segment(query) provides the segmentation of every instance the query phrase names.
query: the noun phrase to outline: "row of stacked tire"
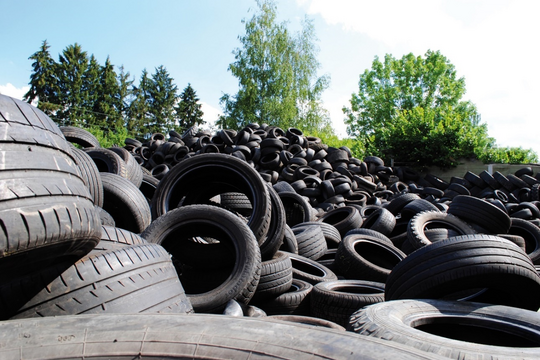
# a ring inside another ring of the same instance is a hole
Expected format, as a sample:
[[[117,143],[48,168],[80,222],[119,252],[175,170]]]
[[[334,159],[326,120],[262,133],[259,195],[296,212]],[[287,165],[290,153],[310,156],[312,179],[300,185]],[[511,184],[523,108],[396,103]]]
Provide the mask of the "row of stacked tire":
[[[240,131],[220,130],[216,134],[190,129],[184,133],[155,134],[145,143],[128,138],[124,147],[102,148],[96,138],[78,127],[58,127],[39,110],[25,103],[0,95],[1,152],[2,156],[0,258],[0,352],[3,358],[83,358],[110,356],[226,358],[260,357],[271,358],[466,358],[470,357],[539,358],[540,349],[540,278],[534,264],[540,264],[539,174],[526,167],[513,174],[468,173],[448,183],[432,175],[422,177],[411,169],[387,167],[378,157],[354,158],[348,148],[329,148],[317,138],[304,136],[300,130],[251,124]]]

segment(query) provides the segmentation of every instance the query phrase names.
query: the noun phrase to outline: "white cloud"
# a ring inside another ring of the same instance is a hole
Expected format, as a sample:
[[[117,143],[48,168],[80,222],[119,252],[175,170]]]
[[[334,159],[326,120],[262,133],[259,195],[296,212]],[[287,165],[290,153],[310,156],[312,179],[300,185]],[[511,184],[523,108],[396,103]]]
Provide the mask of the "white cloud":
[[[200,104],[202,105],[203,117],[204,121],[206,122],[205,127],[213,128],[214,127],[216,122],[221,114],[221,111],[209,104],[201,101]]]
[[[30,88],[29,86],[24,86],[21,88],[17,88],[13,85],[10,83],[5,84],[7,85],[0,85],[0,94],[6,95],[17,99],[22,100],[23,97]]]

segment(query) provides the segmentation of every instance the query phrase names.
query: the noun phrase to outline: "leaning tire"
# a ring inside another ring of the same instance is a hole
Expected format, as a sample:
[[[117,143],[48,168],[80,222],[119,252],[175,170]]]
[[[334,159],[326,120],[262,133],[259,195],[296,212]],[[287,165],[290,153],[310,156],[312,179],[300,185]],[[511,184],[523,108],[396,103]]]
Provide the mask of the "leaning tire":
[[[504,306],[470,302],[462,302],[435,300],[401,300],[376,304],[360,310],[351,316],[347,330],[366,336],[380,338],[392,343],[400,343],[436,355],[440,355],[453,359],[474,359],[537,359],[540,352],[540,342],[538,336],[540,332],[540,315],[535,312]]]
[[[181,207],[168,212],[154,221],[141,235],[145,239],[150,242],[159,244],[169,251],[173,259],[179,259],[186,243],[191,242],[193,237],[211,238],[218,241],[231,250],[234,255],[234,264],[224,269],[218,269],[207,273],[209,279],[219,277],[225,278],[222,283],[192,292],[188,285],[197,280],[197,272],[192,271],[190,267],[177,263],[176,268],[190,300],[196,312],[214,312],[223,310],[228,301],[233,299],[241,303],[247,304],[254,294],[260,278],[261,268],[261,259],[259,246],[251,230],[239,217],[224,209],[208,205],[192,205]]]

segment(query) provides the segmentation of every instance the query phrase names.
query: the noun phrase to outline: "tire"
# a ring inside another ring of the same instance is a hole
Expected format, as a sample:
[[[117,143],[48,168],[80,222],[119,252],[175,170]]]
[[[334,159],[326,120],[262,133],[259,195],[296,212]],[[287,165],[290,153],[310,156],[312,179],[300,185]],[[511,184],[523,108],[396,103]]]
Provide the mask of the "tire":
[[[143,177],[142,182],[139,188],[139,189],[143,194],[147,201],[150,207],[151,207],[151,202],[158,184],[159,184],[160,180],[156,178],[149,174],[143,173]]]
[[[169,255],[160,245],[148,244],[127,246],[116,250],[91,254],[75,263],[50,283],[42,283],[42,290],[19,308],[13,319],[33,317],[105,313],[172,312],[189,313],[194,311],[185,294]],[[58,271],[52,268],[43,271]],[[48,276],[42,273],[43,278]]]
[[[153,198],[151,207],[152,211],[152,218],[155,219],[176,207],[189,205],[206,203],[214,196],[227,192],[237,192],[245,194],[251,201],[253,209],[247,225],[252,229],[259,244],[263,242],[270,226],[271,214],[271,200],[266,186],[257,171],[244,161],[232,156],[224,154],[201,154],[184,160],[172,168],[159,183]]]
[[[341,241],[341,236],[338,230],[332,225],[327,223],[316,221],[309,221],[311,222],[306,222],[295,225],[294,228],[302,227],[315,226],[320,227],[322,231],[327,244],[327,249],[336,249]]]
[[[81,150],[74,147],[71,150],[71,151],[79,170],[81,173],[83,182],[84,182],[88,189],[95,205],[101,207],[103,206],[104,197],[103,190],[103,186],[99,172],[96,165],[92,159],[88,154]]]
[[[101,173],[101,177],[104,190],[104,202],[103,209],[109,213],[113,218],[117,227],[136,233],[140,233],[150,225],[151,221],[151,215],[150,208],[145,197],[141,192],[132,182],[125,178],[115,174],[109,173]]]
[[[89,252],[99,242],[100,232],[100,220],[93,203],[93,199],[84,183],[71,151],[71,146],[65,139],[57,125],[41,111],[27,103],[0,94],[0,141],[2,145],[2,171],[0,175],[0,271],[2,275],[1,282],[36,271],[54,262],[75,261]]]
[[[319,283],[315,285],[311,293],[311,299],[310,303],[312,316],[328,320],[336,323],[342,326],[347,326],[349,319],[352,314],[365,306],[384,301],[384,284],[382,283],[358,280],[339,280],[335,281]]]
[[[345,236],[346,237],[352,235],[366,235],[380,239],[391,245],[393,245],[393,243],[391,239],[385,235],[377,231],[376,231],[369,229],[364,228],[360,228],[358,229],[354,229],[349,231]]]
[[[525,241],[525,251],[528,255],[534,264],[540,264],[540,228],[529,221],[517,218],[511,218],[511,226],[508,234],[522,236]]]
[[[143,172],[139,164],[132,154],[125,149],[120,147],[115,146],[108,149],[119,155],[125,163],[127,173],[127,177],[135,186],[139,188],[142,182],[143,176]]]
[[[273,315],[267,318],[270,320],[277,320],[295,323],[298,324],[303,324],[318,327],[328,328],[336,330],[345,332],[346,331],[345,327],[339,325],[334,322],[319,318],[310,316],[292,315]]]
[[[97,138],[93,134],[86,130],[81,128],[70,126],[63,126],[59,128],[66,139],[71,143],[77,144],[84,148],[101,148],[100,144]]]
[[[450,214],[441,212],[437,210],[438,211],[425,211],[417,214],[409,221],[407,232],[409,241],[416,250],[424,246],[431,244],[432,242],[425,234],[425,229],[434,229],[439,228],[455,230],[460,235],[468,235],[476,233],[475,230],[466,223],[457,217]]]
[[[417,199],[419,200],[414,200],[406,205],[401,211],[401,219],[404,220],[408,219],[409,220],[413,218],[417,214],[424,211],[440,211],[435,205],[424,199]]]
[[[276,253],[283,243],[286,223],[286,217],[285,210],[278,194],[271,185],[267,183],[268,190],[271,202],[271,217],[268,231],[264,239],[260,245],[261,257],[263,261],[274,258],[273,257]]]
[[[360,310],[352,315],[347,330],[366,336],[379,338],[392,343],[399,343],[422,350],[433,355],[440,355],[453,359],[515,359],[537,359],[540,352],[538,336],[540,329],[540,315],[530,311],[504,306],[470,302],[462,302],[435,300],[401,300],[376,304]]]
[[[281,246],[280,245],[280,250],[285,251],[291,253],[298,254],[298,246],[297,242],[296,237],[291,228],[287,225],[285,225],[284,231],[283,242]]]
[[[106,252],[123,248],[127,246],[136,245],[140,245],[148,243],[146,240],[137,234],[123,229],[112,226],[108,226],[104,225],[102,228],[101,238],[99,243],[91,252]]]
[[[293,270],[291,261],[287,253],[278,251],[272,259],[261,263],[261,273],[259,283],[254,295],[253,300],[257,300],[266,299],[277,296],[289,290],[292,284],[293,278]]]
[[[393,214],[389,211],[383,208],[378,208],[369,215],[364,221],[362,225],[363,228],[367,228],[372,230],[377,231],[387,236],[392,233],[396,223],[396,219]]]
[[[487,201],[472,196],[460,195],[454,198],[450,204],[447,212],[460,218],[467,222],[477,224],[491,233],[508,233],[511,223],[510,217],[501,209]]]
[[[301,226],[299,227],[293,227],[292,229],[297,241],[298,247],[298,254],[304,257],[308,258],[312,260],[317,260],[325,254],[327,250],[327,244],[324,235],[320,226]]]
[[[356,334],[305,325],[288,323],[277,320],[202,314],[182,315],[142,314],[104,314],[55,317],[35,319],[12,320],[0,323],[0,328],[6,343],[0,350],[0,357],[7,360],[23,358],[44,360],[74,358],[86,359],[137,358],[186,359],[190,358],[205,359],[241,359],[247,356],[271,359],[287,359],[291,360],[311,358],[340,359],[361,358],[365,359],[396,358],[407,360],[416,359],[431,359],[435,356],[406,346],[368,337],[361,337]]]
[[[118,154],[111,150],[102,148],[91,148],[84,151],[93,159],[100,173],[110,173],[118,175],[124,178],[128,178],[128,175],[126,163],[124,161]]]
[[[340,207],[327,212],[323,216],[318,219],[318,221],[332,225],[339,231],[341,238],[350,230],[359,228],[362,226],[363,220],[359,212],[355,207],[349,206],[343,206],[345,207]]]
[[[420,195],[413,193],[400,193],[391,198],[390,202],[386,204],[385,208],[393,214],[394,216],[400,213],[405,206],[412,201],[420,199]]]
[[[100,219],[101,225],[113,226],[114,227],[116,226],[115,222],[111,215],[106,211],[100,207],[95,206],[96,210],[98,213]]]
[[[397,265],[390,274],[386,283],[385,300],[412,299],[442,299],[457,300],[464,292],[473,291],[473,296],[469,297],[469,301],[480,301],[495,304],[512,306],[537,311],[540,306],[540,279],[531,261],[522,250],[505,240],[491,235],[477,234],[451,238],[431,244],[415,251]],[[474,289],[487,289],[476,294]]]
[[[292,284],[288,291],[278,296],[268,300],[262,301],[253,301],[253,304],[265,311],[269,315],[284,315],[288,314],[295,315],[310,315],[310,293],[314,286],[309,282],[293,278]]]
[[[298,254],[288,253],[292,263],[293,269],[293,278],[309,282],[310,284],[314,285],[320,282],[337,280],[337,276],[331,270],[324,266],[310,259],[304,257]]]
[[[338,248],[334,264],[339,271],[348,279],[364,280],[384,283],[393,268],[407,256],[404,253],[386,241],[378,238],[367,235],[351,235],[344,238]]]
[[[305,198],[295,192],[279,192],[278,194],[281,200],[285,210],[286,216],[286,222],[291,228],[298,224],[305,222],[313,221],[314,219],[312,217],[313,208]]]
[[[191,205],[182,207],[169,211],[157,219],[140,235],[150,242],[160,244],[172,255],[173,259],[180,259],[183,247],[194,237],[206,237],[214,239],[222,243],[231,250],[234,255],[234,265],[224,269],[211,270],[205,275],[224,280],[219,284],[211,283],[202,291],[198,289],[194,292],[187,283],[197,282],[201,274],[187,266],[176,263],[177,271],[195,311],[200,312],[218,312],[222,310],[229,300],[233,299],[246,305],[253,296],[259,282],[261,271],[261,260],[259,246],[251,230],[239,217],[224,209],[208,205]]]

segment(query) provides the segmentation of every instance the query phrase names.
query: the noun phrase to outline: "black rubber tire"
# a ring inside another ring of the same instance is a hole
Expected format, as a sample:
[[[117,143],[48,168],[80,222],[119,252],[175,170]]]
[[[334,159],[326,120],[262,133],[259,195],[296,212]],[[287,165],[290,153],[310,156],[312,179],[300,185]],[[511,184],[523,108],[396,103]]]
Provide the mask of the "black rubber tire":
[[[387,242],[376,237],[372,237],[368,235],[358,234],[345,237],[340,244],[337,251],[334,263],[335,267],[348,279],[364,280],[384,283],[393,268],[407,256],[403,252]]]
[[[93,199],[84,183],[71,151],[71,146],[65,139],[57,125],[41,111],[27,103],[0,94],[0,142],[2,146],[2,171],[0,177],[0,271],[2,275],[1,283],[15,276],[31,273],[53,262],[61,262],[69,259],[72,263],[89,252],[99,241],[101,223],[93,203]]]
[[[326,212],[323,216],[318,219],[318,221],[332,225],[337,229],[342,237],[350,230],[359,228],[362,226],[363,220],[357,208],[350,206],[343,206]]]
[[[273,188],[270,183],[267,183],[268,191],[271,202],[271,217],[268,231],[264,239],[260,245],[261,257],[263,261],[274,258],[273,257],[282,245],[284,240],[284,235],[286,224],[286,217],[285,210],[277,192]]]
[[[245,222],[231,212],[221,208],[209,205],[190,205],[174,209],[156,219],[141,235],[148,241],[162,245],[174,258],[179,259],[183,246],[194,237],[209,237],[218,241],[231,249],[235,257],[233,266],[228,267],[225,273],[220,269],[209,271],[207,275],[222,279],[226,277],[220,284],[210,284],[206,291],[193,293],[189,287],[187,281],[197,281],[197,272],[191,273],[189,268],[176,264],[177,271],[195,311],[200,312],[218,312],[222,310],[230,299],[234,299],[240,303],[247,304],[253,296],[259,282],[261,271],[261,259],[259,246],[252,232]],[[182,279],[187,277],[186,281]]]
[[[261,262],[261,273],[259,283],[252,300],[254,301],[266,299],[277,296],[289,290],[292,284],[293,278],[293,270],[291,261],[289,255],[284,252],[278,251],[273,259]]]
[[[378,238],[388,243],[389,244],[394,245],[394,244],[390,238],[383,234],[377,231],[369,229],[364,228],[360,228],[358,229],[353,229],[346,233],[345,237],[352,235],[367,235],[369,236]]]
[[[101,238],[99,243],[92,251],[92,253],[99,252],[105,252],[120,249],[127,246],[135,245],[139,245],[149,243],[139,235],[129,231],[116,227],[103,225],[102,228]]]
[[[105,313],[171,312],[190,313],[194,311],[184,292],[168,253],[159,245],[147,243],[139,245],[126,246],[116,250],[93,253],[83,258],[63,272],[50,283],[41,283],[43,289],[20,307],[12,318],[26,318],[30,317]],[[42,271],[59,272],[54,267]],[[48,278],[47,274],[40,274],[44,278]]]
[[[286,314],[301,315],[310,315],[310,293],[314,286],[310,283],[293,277],[293,281],[289,290],[271,299],[263,301],[253,301],[253,304],[263,310],[269,315],[282,315]]]
[[[529,221],[517,218],[511,218],[511,226],[508,234],[514,235],[518,235],[523,237],[525,241],[525,250],[528,255],[531,259],[534,264],[540,264],[540,228]]]
[[[293,269],[293,278],[309,282],[310,284],[314,285],[320,282],[331,281],[337,280],[337,277],[334,272],[329,269],[325,266],[318,263],[317,262],[297,254],[288,253],[292,263]]]
[[[139,189],[143,194],[145,198],[146,198],[149,205],[151,208],[151,202],[158,184],[159,184],[160,180],[154,177],[150,174],[143,173],[143,178],[140,186]]]
[[[317,260],[325,254],[327,250],[327,245],[321,226],[296,226],[291,229],[295,235],[297,241],[298,247],[298,254],[312,260]]]
[[[450,204],[447,212],[460,218],[469,223],[473,223],[478,225],[490,232],[494,234],[499,233],[508,233],[511,223],[510,216],[501,209],[489,202],[472,196],[460,195],[454,198]]]
[[[110,214],[102,208],[101,207],[95,206],[95,208],[98,213],[100,220],[101,224],[104,225],[116,227],[116,224],[114,220]]]
[[[225,192],[237,192],[245,194],[251,201],[253,210],[248,223],[260,245],[263,242],[270,226],[271,214],[271,200],[265,183],[255,169],[245,162],[235,157],[224,154],[201,154],[184,160],[172,168],[159,183],[153,198],[151,207],[152,211],[152,218],[154,219],[179,206],[208,203],[211,198]]]
[[[426,236],[425,231],[427,229],[434,229],[438,228],[451,229],[457,232],[457,235],[466,235],[475,234],[476,232],[472,227],[459,218],[451,214],[438,211],[424,211],[417,214],[410,220],[407,230],[409,242],[410,242],[416,250],[432,243],[432,241]]]
[[[293,315],[272,315],[268,317],[271,320],[277,320],[296,323],[299,324],[303,324],[318,327],[329,328],[331,329],[345,332],[346,331],[345,327],[339,325],[334,322],[316,317],[309,316]]]
[[[306,325],[288,323],[278,320],[203,314],[183,315],[143,314],[108,315],[107,314],[54,317],[35,319],[11,320],[0,324],[0,330],[5,336],[6,345],[0,349],[0,357],[9,360],[17,358],[46,360],[74,358],[83,359],[110,359],[114,358],[131,359],[242,359],[250,356],[254,358],[292,360],[312,358],[341,360],[353,358],[370,359],[443,359],[409,347],[369,337],[361,337],[356,334]]]
[[[103,209],[109,213],[114,218],[116,226],[136,233],[140,233],[150,225],[151,221],[151,215],[150,208],[146,199],[140,190],[128,179],[112,173],[100,173],[104,190],[104,202]]]
[[[315,285],[311,293],[310,307],[312,316],[328,320],[336,323],[342,326],[347,326],[349,319],[352,314],[365,306],[384,301],[384,284],[376,282],[357,280],[335,280],[337,281],[319,283]]]
[[[283,242],[279,249],[280,250],[296,254],[298,254],[298,245],[296,239],[296,237],[291,228],[286,224],[284,228],[284,231]]]
[[[420,195],[413,193],[401,193],[394,195],[390,200],[384,207],[394,215],[399,214],[403,208],[405,206],[409,203],[414,200],[420,199]]]
[[[143,172],[141,167],[137,161],[130,152],[123,148],[115,146],[108,149],[118,154],[126,164],[127,177],[136,187],[140,187],[143,177]]]
[[[298,224],[305,222],[313,221],[314,220],[312,215],[313,209],[309,203],[304,197],[300,195],[295,192],[277,192],[280,198],[284,207],[286,215],[286,222],[291,228]]]
[[[371,213],[364,221],[362,225],[363,228],[367,228],[372,230],[377,231],[387,236],[391,234],[396,224],[396,218],[391,212],[384,208],[378,208]]]
[[[478,303],[435,300],[402,300],[376,304],[360,310],[351,317],[347,330],[366,336],[379,338],[392,343],[400,343],[433,355],[440,355],[453,359],[537,359],[540,352],[540,314],[511,307]]]
[[[85,149],[85,152],[92,158],[100,172],[112,173],[120,176],[124,178],[128,178],[128,173],[126,164],[122,158],[118,154],[111,150],[103,148],[91,148],[89,149]]]
[[[402,208],[401,213],[401,220],[409,220],[413,218],[417,214],[424,211],[439,211],[439,209],[433,204],[427,200],[423,199],[418,199],[412,201]]]
[[[310,226],[319,226],[322,231],[327,244],[327,249],[336,249],[341,241],[341,236],[338,230],[332,225],[327,223],[316,221],[309,221],[311,222],[306,222],[295,225],[293,228],[303,227]]]
[[[93,134],[86,130],[78,127],[70,126],[61,126],[60,129],[66,140],[72,143],[77,144],[84,148],[101,148],[100,144],[97,138]]]
[[[74,147],[71,150],[71,151],[79,170],[81,173],[83,182],[84,182],[88,189],[95,205],[101,207],[103,206],[104,197],[103,190],[103,186],[99,172],[97,167],[91,157],[85,152]]]
[[[482,301],[494,304],[513,306],[536,311],[540,308],[540,278],[528,256],[519,248],[506,240],[491,235],[477,234],[451,238],[431,244],[415,251],[397,265],[393,270],[387,280],[385,296],[385,300],[410,299],[446,299],[455,300],[454,296],[463,292],[476,289],[488,289],[480,295]],[[471,296],[470,301],[480,301]],[[487,294],[491,295],[486,299]]]

